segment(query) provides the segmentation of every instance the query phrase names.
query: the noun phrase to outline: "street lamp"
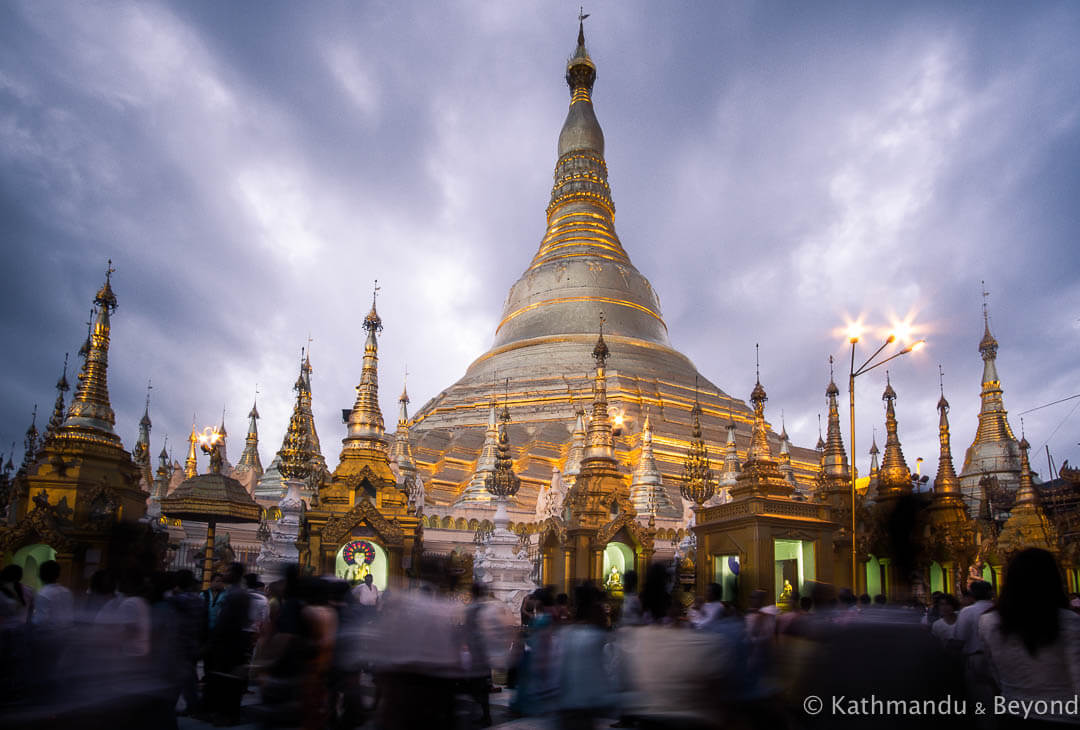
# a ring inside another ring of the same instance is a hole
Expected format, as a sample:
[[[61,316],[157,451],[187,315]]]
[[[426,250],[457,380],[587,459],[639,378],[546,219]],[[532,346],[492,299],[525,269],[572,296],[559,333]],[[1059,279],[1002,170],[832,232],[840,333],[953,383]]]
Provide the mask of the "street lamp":
[[[856,346],[860,339],[858,335],[853,333],[849,340],[851,347],[851,364],[849,372],[850,434],[851,444],[851,531],[852,569],[851,576],[853,593],[857,592],[856,512],[856,467],[855,424],[855,378],[894,359],[919,349],[926,344],[926,340],[918,340],[900,351],[877,362],[873,362],[882,352],[882,351],[896,340],[896,334],[889,334],[885,342],[856,370],[855,365],[855,356]]]

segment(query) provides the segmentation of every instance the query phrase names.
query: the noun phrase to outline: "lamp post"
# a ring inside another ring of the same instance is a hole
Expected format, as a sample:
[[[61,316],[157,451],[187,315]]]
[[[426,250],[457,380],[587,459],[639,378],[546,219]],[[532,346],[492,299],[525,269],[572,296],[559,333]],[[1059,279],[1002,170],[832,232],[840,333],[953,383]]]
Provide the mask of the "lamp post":
[[[925,344],[925,340],[918,340],[900,351],[877,362],[873,362],[885,348],[897,340],[895,334],[889,334],[885,342],[856,370],[855,365],[855,356],[856,346],[860,339],[856,334],[849,338],[851,346],[851,364],[849,372],[849,390],[851,457],[850,471],[851,477],[851,534],[852,566],[851,570],[852,592],[857,593],[856,509],[856,466],[855,425],[855,378],[894,359],[918,349]]]

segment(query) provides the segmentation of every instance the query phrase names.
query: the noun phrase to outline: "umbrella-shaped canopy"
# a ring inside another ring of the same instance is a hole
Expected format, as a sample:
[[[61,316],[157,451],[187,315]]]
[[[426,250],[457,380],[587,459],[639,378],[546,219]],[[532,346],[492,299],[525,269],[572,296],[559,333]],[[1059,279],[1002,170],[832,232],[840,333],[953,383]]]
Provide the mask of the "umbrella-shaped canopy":
[[[161,512],[169,517],[198,522],[253,523],[260,521],[261,508],[239,481],[218,473],[195,475],[185,480],[170,494],[161,500]]]

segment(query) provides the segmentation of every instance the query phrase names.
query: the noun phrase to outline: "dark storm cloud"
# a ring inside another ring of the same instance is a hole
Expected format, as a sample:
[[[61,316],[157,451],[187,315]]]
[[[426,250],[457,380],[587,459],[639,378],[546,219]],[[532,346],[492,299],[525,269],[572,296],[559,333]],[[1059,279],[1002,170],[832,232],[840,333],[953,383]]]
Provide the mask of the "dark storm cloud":
[[[10,343],[0,397],[1,446],[22,435],[33,402],[47,415],[64,352],[78,349],[92,295],[111,256],[121,307],[115,318],[110,386],[121,435],[132,445],[147,377],[153,379],[154,452],[166,431],[179,459],[193,410],[201,427],[217,420],[226,405],[233,457],[258,383],[265,463],[284,431],[300,348],[311,335],[317,420],[326,455],[334,463],[342,429],[335,413],[351,404],[363,346],[359,324],[380,279],[382,408],[391,423],[406,362],[414,408],[451,383],[489,346],[502,300],[538,246],[567,93],[560,74],[573,43],[575,6],[478,4],[372,4],[198,3],[119,5],[7,4],[0,11],[0,233],[5,248],[3,341]],[[979,384],[980,280],[987,280],[1007,406],[1014,413],[1074,392],[1080,291],[1075,281],[1080,105],[1076,43],[1080,14],[1070,3],[1011,7],[860,4],[598,5],[588,23],[589,48],[600,69],[594,100],[605,134],[620,235],[632,258],[660,294],[672,341],[723,389],[745,399],[753,383],[753,343],[760,342],[770,421],[784,412],[789,432],[799,444],[813,444],[831,353],[845,374],[844,314],[885,327],[891,315],[911,317],[931,346],[892,367],[905,450],[932,471],[936,460],[937,362],[943,362],[958,464],[973,434]],[[1068,404],[1032,414],[1025,420],[1033,447],[1048,439],[1059,459],[1075,453],[1076,418],[1050,436],[1072,406]],[[884,373],[859,379],[859,452],[881,418]]]

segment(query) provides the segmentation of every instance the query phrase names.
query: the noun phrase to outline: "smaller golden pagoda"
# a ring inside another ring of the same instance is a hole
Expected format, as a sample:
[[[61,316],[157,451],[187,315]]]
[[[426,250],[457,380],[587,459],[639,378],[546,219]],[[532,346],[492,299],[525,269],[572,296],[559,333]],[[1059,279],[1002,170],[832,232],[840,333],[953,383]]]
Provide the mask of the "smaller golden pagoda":
[[[952,461],[950,428],[948,418],[949,404],[944,394],[942,385],[941,394],[937,407],[939,414],[939,435],[940,449],[937,472],[933,485],[934,489],[926,518],[927,548],[928,556],[931,562],[930,586],[940,585],[942,591],[958,595],[967,567],[973,560],[975,554],[974,527],[962,495],[959,480]],[[940,575],[934,575],[932,571],[940,571]]]
[[[1021,458],[1020,486],[1016,494],[1016,501],[997,539],[997,553],[1005,563],[1015,553],[1027,548],[1034,547],[1043,549],[1058,555],[1060,551],[1057,529],[1047,516],[1043,508],[1033,481],[1028,454],[1030,446],[1023,435],[1019,445]]]
[[[615,456],[613,430],[607,407],[606,380],[606,364],[609,352],[601,330],[592,353],[596,364],[591,415],[586,431],[585,448],[579,471],[567,495],[564,516],[548,518],[540,527],[539,546],[542,558],[541,583],[558,586],[564,592],[580,581],[589,580],[601,587],[613,585],[614,577],[632,568],[642,574],[652,557],[655,529],[638,523],[636,509],[631,501],[628,479],[619,470]]]
[[[792,600],[794,591],[804,592],[811,581],[831,581],[834,573],[833,535],[836,528],[828,504],[800,500],[772,457],[766,435],[764,410],[767,394],[758,377],[750,399],[754,409],[752,437],[747,457],[730,492],[732,501],[697,510],[694,531],[697,541],[695,568],[697,595],[704,595],[706,584],[714,582],[721,586],[725,599],[745,606],[752,590],[765,590],[771,601],[784,605]]]
[[[370,570],[378,588],[402,585],[422,546],[422,522],[409,506],[409,497],[392,470],[387,447],[383,418],[378,401],[378,352],[377,333],[383,329],[373,296],[372,308],[362,323],[367,333],[360,381],[355,402],[347,418],[347,428],[339,463],[328,482],[323,484],[305,517],[307,539],[298,542],[302,561],[319,574],[334,574],[350,579]],[[301,423],[290,422],[290,433],[296,430],[298,439]]]
[[[96,293],[87,339],[80,352],[83,359],[72,402],[63,415],[62,395],[66,388],[66,374],[56,386],[60,393],[41,448],[36,444],[36,430],[27,437],[27,455],[13,484],[8,526],[0,532],[0,554],[4,562],[24,563],[29,556],[38,564],[52,558],[58,561],[64,570],[62,581],[78,589],[83,587],[95,569],[107,567],[110,560],[109,546],[115,524],[136,523],[145,515],[147,494],[139,488],[140,471],[114,430],[115,418],[109,399],[107,373],[112,314],[117,310],[117,298],[111,286],[112,265],[110,260],[104,283]]]

